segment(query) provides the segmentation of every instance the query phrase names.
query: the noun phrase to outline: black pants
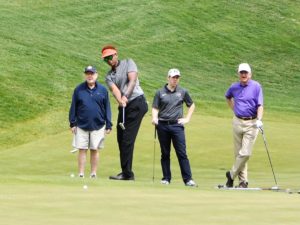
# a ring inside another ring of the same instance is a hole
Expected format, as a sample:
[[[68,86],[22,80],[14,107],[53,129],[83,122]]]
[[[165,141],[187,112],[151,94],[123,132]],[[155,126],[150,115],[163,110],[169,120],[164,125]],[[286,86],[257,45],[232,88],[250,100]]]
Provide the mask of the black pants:
[[[161,163],[163,175],[163,179],[170,181],[171,179],[170,157],[171,145],[172,141],[177,156],[181,171],[182,178],[185,183],[192,179],[192,175],[189,160],[186,153],[186,143],[184,130],[184,126],[177,124],[163,124],[159,122],[157,128],[158,138],[160,143],[161,151]]]
[[[124,125],[126,130],[122,130],[118,123],[123,122],[123,108],[119,106],[119,110],[117,126],[117,137],[120,154],[120,160],[123,176],[130,177],[134,176],[132,169],[133,154],[135,141],[140,127],[141,122],[144,116],[148,110],[148,106],[146,100],[144,96],[139,96],[133,100],[126,106],[125,111],[125,121]]]

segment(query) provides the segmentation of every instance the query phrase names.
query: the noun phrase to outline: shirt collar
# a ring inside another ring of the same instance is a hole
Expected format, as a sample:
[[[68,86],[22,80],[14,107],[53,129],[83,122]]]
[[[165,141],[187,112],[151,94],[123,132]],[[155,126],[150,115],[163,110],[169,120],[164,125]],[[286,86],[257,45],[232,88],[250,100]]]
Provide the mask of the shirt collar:
[[[92,89],[90,89],[86,81],[85,80],[85,85],[87,89],[91,90],[96,89],[98,85],[98,81],[95,82],[95,87]]]
[[[167,86],[168,86],[168,83],[166,83],[164,87],[167,91],[172,93],[177,91],[178,84],[175,88],[174,91],[169,90]]]
[[[243,87],[249,86],[252,82],[251,78],[249,81],[248,79],[248,81],[245,85],[240,82],[239,83],[240,86]]]

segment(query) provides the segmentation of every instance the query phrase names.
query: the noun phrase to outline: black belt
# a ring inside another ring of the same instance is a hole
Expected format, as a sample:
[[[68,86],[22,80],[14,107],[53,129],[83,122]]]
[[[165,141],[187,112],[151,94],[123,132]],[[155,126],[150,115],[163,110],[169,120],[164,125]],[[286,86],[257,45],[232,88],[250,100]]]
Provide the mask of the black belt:
[[[257,116],[251,117],[245,117],[235,116],[238,118],[244,120],[253,120],[257,118]]]
[[[178,120],[171,120],[167,121],[159,120],[159,123],[162,124],[172,125],[173,124],[178,124]]]

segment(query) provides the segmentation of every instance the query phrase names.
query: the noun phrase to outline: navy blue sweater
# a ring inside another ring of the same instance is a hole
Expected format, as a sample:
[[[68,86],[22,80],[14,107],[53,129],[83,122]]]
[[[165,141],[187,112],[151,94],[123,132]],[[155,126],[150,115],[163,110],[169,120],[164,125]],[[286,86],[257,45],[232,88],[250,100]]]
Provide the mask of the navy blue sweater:
[[[70,127],[78,126],[80,128],[87,131],[99,130],[101,128],[106,124],[106,129],[112,129],[111,116],[111,110],[108,92],[104,86],[97,82],[94,88],[92,89],[89,88],[86,82],[83,82],[76,87],[73,94],[71,108],[70,106],[69,117]]]

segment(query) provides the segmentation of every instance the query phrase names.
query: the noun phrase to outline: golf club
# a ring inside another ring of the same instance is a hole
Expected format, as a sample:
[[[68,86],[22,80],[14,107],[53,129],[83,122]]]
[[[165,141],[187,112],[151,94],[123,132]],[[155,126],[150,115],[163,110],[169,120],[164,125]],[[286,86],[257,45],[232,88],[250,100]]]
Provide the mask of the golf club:
[[[288,188],[286,189],[282,189],[276,186],[270,187],[272,188],[263,188],[259,187],[247,188],[231,187],[226,187],[226,185],[219,185],[215,187],[216,189],[223,190],[240,191],[269,191],[278,192],[282,192],[290,194],[297,193],[299,194],[299,192],[292,190]]]
[[[272,164],[270,155],[268,149],[266,139],[264,133],[264,131],[262,127],[259,127],[259,129],[262,135],[265,147],[268,157],[269,161],[272,171],[274,179],[276,186],[277,187],[273,187],[271,188],[275,188],[279,189],[278,186],[276,177],[274,171],[273,166]]]
[[[152,181],[154,184],[155,174],[155,157],[156,145],[156,141],[157,129],[155,124],[154,133],[154,142],[153,157],[153,174]]]
[[[79,150],[75,148],[71,150],[70,149],[70,153],[75,153]]]
[[[125,130],[125,107],[123,107],[122,110],[122,115],[123,119],[122,117],[123,121],[119,123],[119,127],[120,126],[122,130]]]

